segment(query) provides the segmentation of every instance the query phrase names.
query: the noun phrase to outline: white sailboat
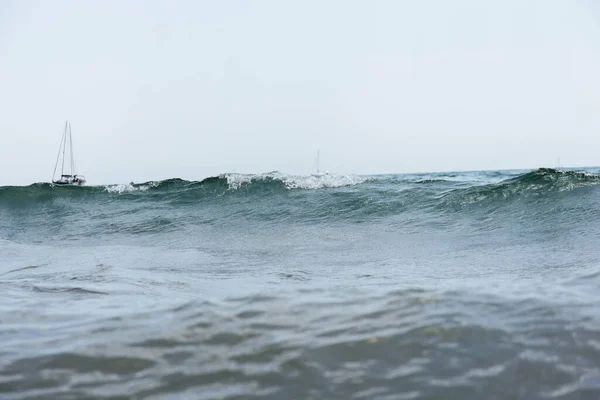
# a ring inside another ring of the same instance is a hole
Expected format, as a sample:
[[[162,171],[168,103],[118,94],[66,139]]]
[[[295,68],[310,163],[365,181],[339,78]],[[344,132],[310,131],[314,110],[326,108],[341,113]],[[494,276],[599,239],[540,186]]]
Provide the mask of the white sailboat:
[[[323,175],[328,175],[329,173],[328,171],[322,172],[320,172],[320,149],[319,151],[318,149],[315,164],[316,162],[316,173],[311,174],[316,177],[325,176]]]
[[[59,148],[59,149],[52,178],[52,183],[58,185],[62,185],[83,186],[86,181],[84,176],[76,174],[75,169],[75,164],[73,154],[73,146],[72,141],[71,126],[70,122],[66,121],[64,131]],[[61,152],[62,154],[61,169],[60,178],[55,181],[55,177],[59,161],[61,158]],[[65,167],[65,159],[70,158],[66,164],[66,170]]]

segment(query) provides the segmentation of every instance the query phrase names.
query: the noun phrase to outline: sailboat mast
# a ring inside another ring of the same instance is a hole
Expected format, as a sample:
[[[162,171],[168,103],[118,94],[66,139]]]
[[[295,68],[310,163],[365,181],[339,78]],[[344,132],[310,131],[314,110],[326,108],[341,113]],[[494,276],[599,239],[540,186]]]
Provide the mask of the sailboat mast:
[[[68,122],[65,122],[65,130],[63,136],[64,137],[63,144],[63,149],[62,153],[63,153],[62,159],[61,172],[61,178],[64,173],[64,169],[65,153],[67,137],[67,130]]]
[[[75,176],[75,166],[73,154],[72,134],[71,129],[71,125],[69,121],[69,135],[70,147],[71,167],[71,175]]]
[[[54,180],[55,175],[60,157],[62,146],[63,148],[63,143],[65,139],[65,137],[64,132],[61,138],[61,141],[59,145],[59,150],[57,154],[56,162],[55,163],[55,167],[53,171],[52,180]]]

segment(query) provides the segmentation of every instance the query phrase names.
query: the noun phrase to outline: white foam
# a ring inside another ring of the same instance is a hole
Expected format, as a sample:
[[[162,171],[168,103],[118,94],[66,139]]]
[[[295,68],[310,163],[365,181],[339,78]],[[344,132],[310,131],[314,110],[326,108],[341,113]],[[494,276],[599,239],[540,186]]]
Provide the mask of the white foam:
[[[220,176],[226,179],[228,184],[229,188],[234,190],[237,189],[243,185],[249,183],[254,179],[259,179],[260,175],[247,174],[233,173],[228,173]]]
[[[323,174],[324,175],[290,175],[279,172],[272,172],[261,174],[250,174],[228,173],[221,176],[227,180],[229,188],[234,190],[239,188],[243,185],[249,183],[254,180],[258,181],[271,179],[281,181],[289,189],[309,189],[332,188],[356,185],[360,184],[366,181],[366,177],[351,175]]]
[[[135,186],[131,183],[126,184],[120,184],[108,185],[104,188],[110,193],[118,193],[118,194],[122,193],[148,190],[151,186],[156,186],[151,184],[147,185],[143,185]]]

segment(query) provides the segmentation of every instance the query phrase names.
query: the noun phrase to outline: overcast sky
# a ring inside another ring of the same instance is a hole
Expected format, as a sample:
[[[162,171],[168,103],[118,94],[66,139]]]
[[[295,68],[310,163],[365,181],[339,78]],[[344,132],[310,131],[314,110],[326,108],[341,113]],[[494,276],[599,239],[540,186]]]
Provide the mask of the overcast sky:
[[[78,172],[86,175],[90,184],[154,180],[172,177],[195,179],[230,171],[258,173],[276,170],[297,174],[309,174],[319,148],[322,168],[333,172],[361,174],[430,171],[530,168],[555,165],[558,156],[564,166],[600,165],[600,7],[594,1],[452,0],[425,1],[271,0],[217,1],[81,0],[1,0],[0,9],[0,185],[50,181],[65,119],[72,122],[74,147]]]

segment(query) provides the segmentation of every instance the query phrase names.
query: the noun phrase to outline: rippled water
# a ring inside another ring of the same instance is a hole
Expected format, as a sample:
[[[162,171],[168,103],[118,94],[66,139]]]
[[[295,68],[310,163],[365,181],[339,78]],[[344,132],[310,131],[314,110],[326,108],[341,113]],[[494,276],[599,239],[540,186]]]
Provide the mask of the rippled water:
[[[580,173],[549,170],[413,175],[296,177],[275,173],[258,176],[227,175],[198,182],[176,180],[104,187],[56,188],[45,184],[0,189],[0,399],[183,399],[548,399],[600,399],[600,257],[596,249],[600,235],[600,176],[595,168]]]

